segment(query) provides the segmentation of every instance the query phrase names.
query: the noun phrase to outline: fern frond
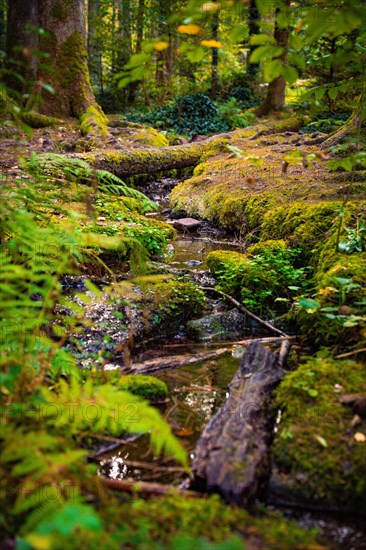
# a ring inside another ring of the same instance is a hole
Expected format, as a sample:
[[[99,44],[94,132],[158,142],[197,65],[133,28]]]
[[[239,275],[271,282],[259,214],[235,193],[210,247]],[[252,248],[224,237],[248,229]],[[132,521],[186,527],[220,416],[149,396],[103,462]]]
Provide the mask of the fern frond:
[[[99,181],[99,190],[105,193],[113,195],[129,197],[130,198],[134,198],[142,202],[143,206],[145,212],[149,210],[155,211],[158,209],[158,205],[152,201],[143,193],[129,186],[115,175],[108,171],[102,170],[97,170],[97,177]]]
[[[52,392],[47,389],[43,389],[43,396],[47,402],[57,405],[57,416],[54,407],[45,408],[45,411],[50,411],[46,420],[57,428],[67,429],[68,434],[87,430],[87,432],[113,434],[118,435],[124,432],[135,433],[151,433],[151,441],[154,449],[158,454],[163,450],[171,455],[182,464],[187,465],[187,458],[185,450],[174,436],[168,423],[163,419],[158,411],[140,398],[109,384],[93,386],[93,382],[89,380],[83,385],[75,379],[68,383],[61,379],[57,392]],[[71,416],[69,406],[65,407],[64,403],[76,403]]]

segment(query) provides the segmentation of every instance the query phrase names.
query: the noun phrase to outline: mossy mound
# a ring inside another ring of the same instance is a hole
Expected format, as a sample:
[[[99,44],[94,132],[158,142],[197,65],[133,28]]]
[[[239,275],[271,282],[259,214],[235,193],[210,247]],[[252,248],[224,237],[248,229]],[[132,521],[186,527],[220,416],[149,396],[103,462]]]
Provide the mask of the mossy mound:
[[[246,253],[254,256],[270,252],[277,252],[275,251],[283,252],[287,250],[287,243],[283,240],[266,240],[261,242],[253,244],[247,248]]]
[[[128,375],[122,376],[119,380],[118,385],[120,389],[127,391],[135,395],[137,395],[150,401],[157,401],[165,398],[168,393],[168,389],[165,383],[157,378],[156,377],[138,374]]]
[[[153,128],[149,127],[142,127],[135,130],[130,137],[134,142],[153,147],[164,147],[169,145],[168,139],[161,133]]]
[[[319,550],[324,547],[317,544],[315,531],[305,531],[293,522],[286,520],[278,513],[273,513],[257,518],[253,517],[245,510],[224,504],[216,495],[203,499],[186,499],[182,497],[168,496],[160,499],[146,501],[139,499],[115,507],[107,518],[109,524],[114,523],[119,526],[118,538],[119,542],[128,546],[132,540],[137,548],[158,550],[162,549],[189,548],[203,550],[207,548],[219,550],[225,548],[235,550],[249,548],[277,548],[292,550],[304,548]]]
[[[366,392],[366,365],[350,361],[338,361],[327,358],[314,358],[309,360],[294,372],[287,375],[276,392],[276,407],[282,410],[281,422],[272,448],[273,458],[277,468],[280,481],[296,494],[301,497],[333,506],[357,509],[366,506],[366,479],[364,474],[366,467],[366,444],[362,437],[360,442],[355,435],[357,433],[366,434],[366,423],[364,419],[359,426],[351,426],[353,413],[351,408],[339,403],[340,394],[362,393]]]

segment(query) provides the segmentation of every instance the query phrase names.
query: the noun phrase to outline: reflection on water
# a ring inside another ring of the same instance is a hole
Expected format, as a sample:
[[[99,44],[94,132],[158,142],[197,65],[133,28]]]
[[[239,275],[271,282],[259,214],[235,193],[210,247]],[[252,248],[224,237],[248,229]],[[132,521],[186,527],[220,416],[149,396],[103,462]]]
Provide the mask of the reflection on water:
[[[160,407],[162,413],[172,428],[173,432],[191,455],[196,442],[205,425],[226,398],[226,389],[238,367],[238,360],[227,354],[227,355],[178,369],[161,372],[154,374],[168,385],[170,397],[167,403]],[[128,476],[146,481],[158,481],[162,483],[173,483],[177,486],[185,475],[169,457],[156,457],[150,447],[149,438],[146,434],[128,446],[122,446],[113,451],[102,456],[100,466],[100,472],[114,479],[122,479]]]

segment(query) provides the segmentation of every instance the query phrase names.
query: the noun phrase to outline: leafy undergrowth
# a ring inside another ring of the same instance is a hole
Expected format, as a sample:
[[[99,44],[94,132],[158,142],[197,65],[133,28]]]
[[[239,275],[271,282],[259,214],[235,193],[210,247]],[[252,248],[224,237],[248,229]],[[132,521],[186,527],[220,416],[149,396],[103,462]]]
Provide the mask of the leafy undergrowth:
[[[311,358],[294,372],[287,375],[276,393],[276,406],[283,412],[273,447],[273,458],[278,469],[277,474],[282,482],[300,498],[304,498],[334,506],[356,509],[364,508],[366,501],[366,482],[364,474],[366,463],[365,443],[366,439],[366,423],[364,418],[358,426],[351,423],[354,413],[351,406],[340,404],[340,396],[348,394],[363,394],[366,390],[366,372],[363,364],[345,360],[337,361],[327,357]]]
[[[280,303],[290,302],[291,296],[295,296],[299,289],[306,287],[306,268],[297,266],[302,253],[301,249],[291,249],[287,247],[284,241],[277,241],[265,241],[249,247],[246,254],[228,251],[213,251],[207,257],[206,262],[210,270],[217,278],[219,282],[219,288],[225,292],[238,298],[252,311],[267,313],[276,306],[279,310]]]

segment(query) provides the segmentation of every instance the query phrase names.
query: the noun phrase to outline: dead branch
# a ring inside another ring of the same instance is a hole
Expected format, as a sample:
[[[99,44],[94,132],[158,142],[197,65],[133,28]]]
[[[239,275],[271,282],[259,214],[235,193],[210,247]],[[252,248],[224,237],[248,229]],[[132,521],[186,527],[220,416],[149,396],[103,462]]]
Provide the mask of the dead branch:
[[[268,322],[263,320],[247,309],[245,306],[229,295],[213,287],[200,287],[201,290],[206,291],[212,291],[217,293],[221,295],[236,306],[239,310],[253,319],[263,326],[275,333],[287,338],[288,338],[288,335],[279,329],[278,329]]]

